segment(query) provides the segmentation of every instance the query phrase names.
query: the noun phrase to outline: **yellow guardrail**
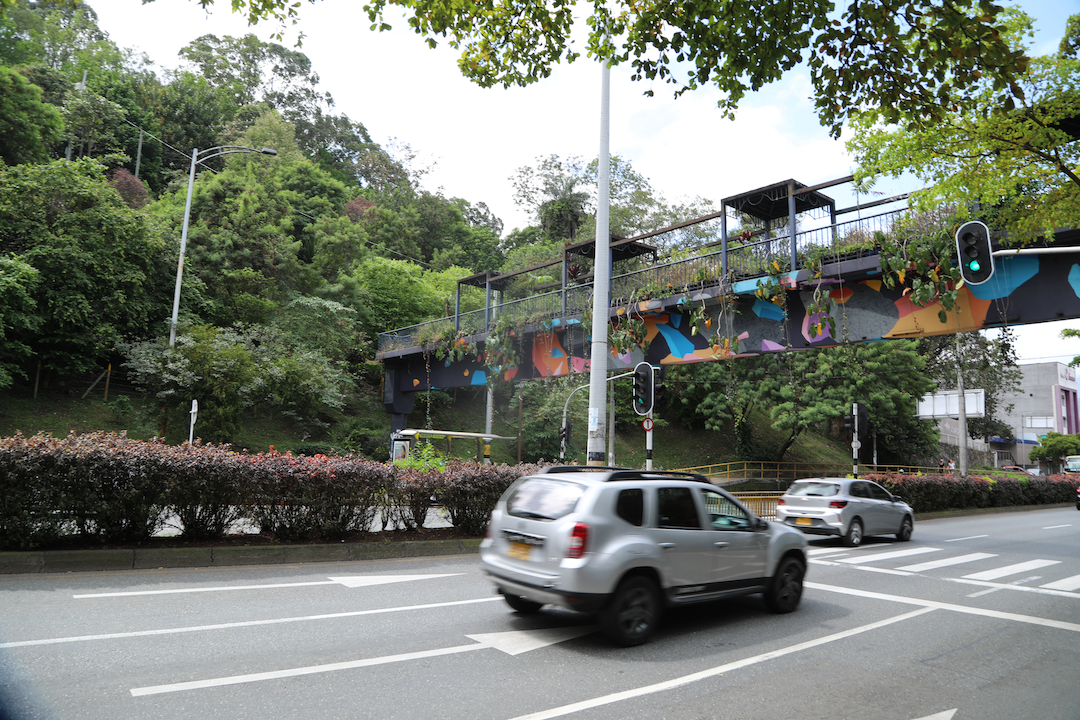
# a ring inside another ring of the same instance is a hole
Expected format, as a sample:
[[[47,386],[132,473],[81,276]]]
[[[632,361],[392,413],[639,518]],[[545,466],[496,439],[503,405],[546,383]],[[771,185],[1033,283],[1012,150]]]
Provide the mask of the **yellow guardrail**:
[[[774,492],[737,492],[731,494],[735,497],[757,516],[766,519],[775,519],[776,513],[777,501],[785,493],[782,491]]]
[[[706,476],[715,483],[722,484],[755,481],[790,482],[797,479],[813,477],[848,477],[852,472],[852,464],[822,463],[794,463],[738,461],[732,462],[698,466],[678,469],[678,471],[696,473]],[[902,465],[877,465],[859,463],[859,475],[875,473],[937,473],[939,468]]]

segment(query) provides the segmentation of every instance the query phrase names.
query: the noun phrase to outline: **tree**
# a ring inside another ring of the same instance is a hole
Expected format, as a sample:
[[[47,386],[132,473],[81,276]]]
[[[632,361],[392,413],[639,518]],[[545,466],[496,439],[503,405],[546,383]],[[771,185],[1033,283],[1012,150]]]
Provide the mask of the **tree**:
[[[877,436],[881,456],[900,460],[933,452],[937,438],[932,427],[916,419],[916,399],[933,387],[925,375],[924,363],[909,340],[794,351],[701,364],[667,384],[677,387],[681,381],[691,380],[697,386],[678,393],[675,411],[685,414],[688,409],[704,419],[706,429],[720,429],[732,423],[739,453],[749,458],[780,460],[807,429],[814,427],[826,429],[830,423],[849,413],[854,401],[868,406],[871,435]],[[780,433],[780,447],[769,447],[752,434],[754,417],[766,413],[774,430]]]
[[[55,107],[42,101],[42,92],[40,88],[32,84],[20,73],[13,69],[0,66],[0,159],[10,165],[32,162],[46,162],[49,158],[51,146],[60,141],[64,126],[60,113]]]
[[[0,257],[0,389],[10,386],[14,375],[26,376],[19,365],[32,354],[32,349],[24,342],[8,336],[8,330],[27,337],[36,331],[42,322],[36,311],[36,302],[33,295],[34,288],[39,278],[39,272],[27,263],[12,257]]]
[[[897,176],[912,171],[929,186],[913,196],[913,206],[923,210],[954,204],[965,218],[976,202],[981,204],[980,216],[1008,232],[1008,243],[1027,244],[1041,237],[1052,237],[1056,228],[1075,226],[1080,213],[1080,149],[1074,125],[1080,114],[1080,59],[1074,50],[1033,59],[1016,82],[1023,91],[1016,105],[1003,105],[992,81],[985,78],[966,89],[962,103],[946,106],[934,126],[904,123],[897,127],[886,123],[896,121],[872,110],[855,116],[855,135],[847,145],[859,162],[858,178],[879,174]],[[1018,49],[1031,33],[1031,19],[1021,13],[1010,13],[1009,41]],[[1072,47],[1065,40],[1062,44],[1065,51]]]
[[[1040,445],[1032,449],[1029,454],[1030,460],[1058,463],[1062,462],[1065,457],[1072,455],[1080,455],[1080,435],[1065,435],[1051,431],[1042,441]]]
[[[802,61],[809,64],[819,118],[838,137],[843,122],[856,108],[879,107],[891,120],[906,117],[929,126],[960,97],[961,92],[983,77],[990,77],[1004,104],[1021,91],[1011,81],[1025,67],[1026,57],[1005,44],[999,15],[1003,9],[989,0],[854,0],[838,14],[833,2],[818,0],[763,3],[740,0],[718,3],[707,0],[643,4],[628,0],[592,0],[585,48],[589,55],[616,64],[630,62],[633,79],[671,84],[677,94],[711,84],[723,92],[719,107],[729,117],[745,95],[775,81]],[[526,86],[550,75],[552,65],[581,57],[575,46],[575,22],[585,15],[577,4],[563,0],[552,3],[461,3],[454,0],[373,0],[365,6],[374,30],[391,28],[385,16],[390,6],[406,11],[408,24],[433,47],[443,38],[460,53],[460,72],[482,86]],[[251,24],[267,17],[297,23],[296,5],[285,0],[236,0],[231,7],[246,13]],[[199,0],[205,8],[215,0]]]
[[[91,159],[72,162],[58,161],[42,165],[0,166],[0,255],[14,258],[36,269],[39,279],[32,292],[38,322],[36,328],[14,328],[7,340],[26,344],[40,360],[44,368],[63,374],[83,372],[102,365],[115,345],[123,336],[145,336],[153,325],[168,316],[165,288],[172,287],[157,261],[164,254],[161,240],[152,233],[145,217],[129,208],[105,178],[105,168]]]
[[[968,435],[974,439],[986,439],[992,436],[1013,437],[1013,429],[1001,416],[1012,411],[1013,405],[1006,402],[1007,396],[1020,391],[1023,374],[1016,363],[1015,338],[1007,329],[999,338],[989,338],[978,332],[923,338],[918,341],[919,352],[926,360],[926,373],[940,390],[955,390],[957,386],[957,366],[962,369],[965,390],[983,389],[985,397],[985,418],[968,417]]]

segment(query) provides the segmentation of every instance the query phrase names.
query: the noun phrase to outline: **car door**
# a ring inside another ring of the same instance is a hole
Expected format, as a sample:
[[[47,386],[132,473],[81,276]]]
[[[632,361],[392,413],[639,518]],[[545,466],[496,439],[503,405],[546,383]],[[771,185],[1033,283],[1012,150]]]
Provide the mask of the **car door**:
[[[895,501],[891,494],[882,487],[872,482],[866,481],[867,485],[875,505],[877,516],[877,526],[876,533],[891,533],[899,530],[905,512],[896,505]]]
[[[870,489],[865,481],[852,481],[849,490],[849,510],[846,514],[853,518],[857,516],[862,519],[863,535],[871,535],[878,532],[877,527],[880,522],[879,509],[876,502],[871,497]]]
[[[672,595],[703,592],[712,579],[714,572],[716,551],[714,534],[705,530],[697,501],[691,487],[661,487],[656,488],[655,516],[646,531],[662,550],[664,564]]]
[[[766,576],[768,572],[766,566],[767,558],[768,534],[755,528],[755,518],[731,499],[722,493],[702,488],[700,493],[713,539],[713,545],[717,548],[713,582],[716,589],[731,589],[744,586]]]

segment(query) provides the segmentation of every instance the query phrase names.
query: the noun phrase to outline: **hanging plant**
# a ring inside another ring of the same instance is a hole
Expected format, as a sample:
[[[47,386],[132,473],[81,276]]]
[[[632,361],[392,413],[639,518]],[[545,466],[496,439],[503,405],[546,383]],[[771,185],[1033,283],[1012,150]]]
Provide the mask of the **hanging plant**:
[[[515,334],[508,317],[504,316],[499,318],[484,343],[484,355],[483,362],[491,371],[489,379],[494,375],[500,375],[519,364],[513,341]]]
[[[956,227],[919,235],[916,241],[909,242],[888,237],[879,232],[875,233],[875,240],[881,251],[879,256],[883,272],[882,281],[888,288],[903,287],[903,294],[916,306],[925,307],[938,302],[941,306],[938,315],[939,321],[944,324],[947,320],[947,312],[955,308],[959,290],[964,284],[959,268],[953,266],[951,257],[954,250],[954,235]]]
[[[440,338],[435,348],[435,355],[438,360],[448,360],[452,362],[462,361],[468,357],[477,357],[479,353],[477,343],[471,343],[467,341],[467,337],[464,331],[459,331],[456,335]]]
[[[613,355],[625,354],[629,352],[635,347],[639,347],[647,354],[650,343],[647,339],[647,327],[643,320],[638,317],[628,315],[621,318],[611,326],[608,337],[609,347]]]

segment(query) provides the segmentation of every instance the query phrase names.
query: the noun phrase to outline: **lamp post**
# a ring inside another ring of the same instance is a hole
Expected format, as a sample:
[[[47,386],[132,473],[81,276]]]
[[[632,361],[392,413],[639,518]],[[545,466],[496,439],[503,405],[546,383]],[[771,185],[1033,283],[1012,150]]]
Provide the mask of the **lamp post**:
[[[256,153],[274,156],[278,154],[276,150],[266,147],[259,150],[244,146],[236,146],[229,145],[213,147],[205,150],[193,149],[192,153],[186,201],[184,214],[171,322],[169,346],[173,347],[175,343],[178,320],[178,314],[183,271],[189,221],[196,167],[198,163],[228,154],[241,153]]]

